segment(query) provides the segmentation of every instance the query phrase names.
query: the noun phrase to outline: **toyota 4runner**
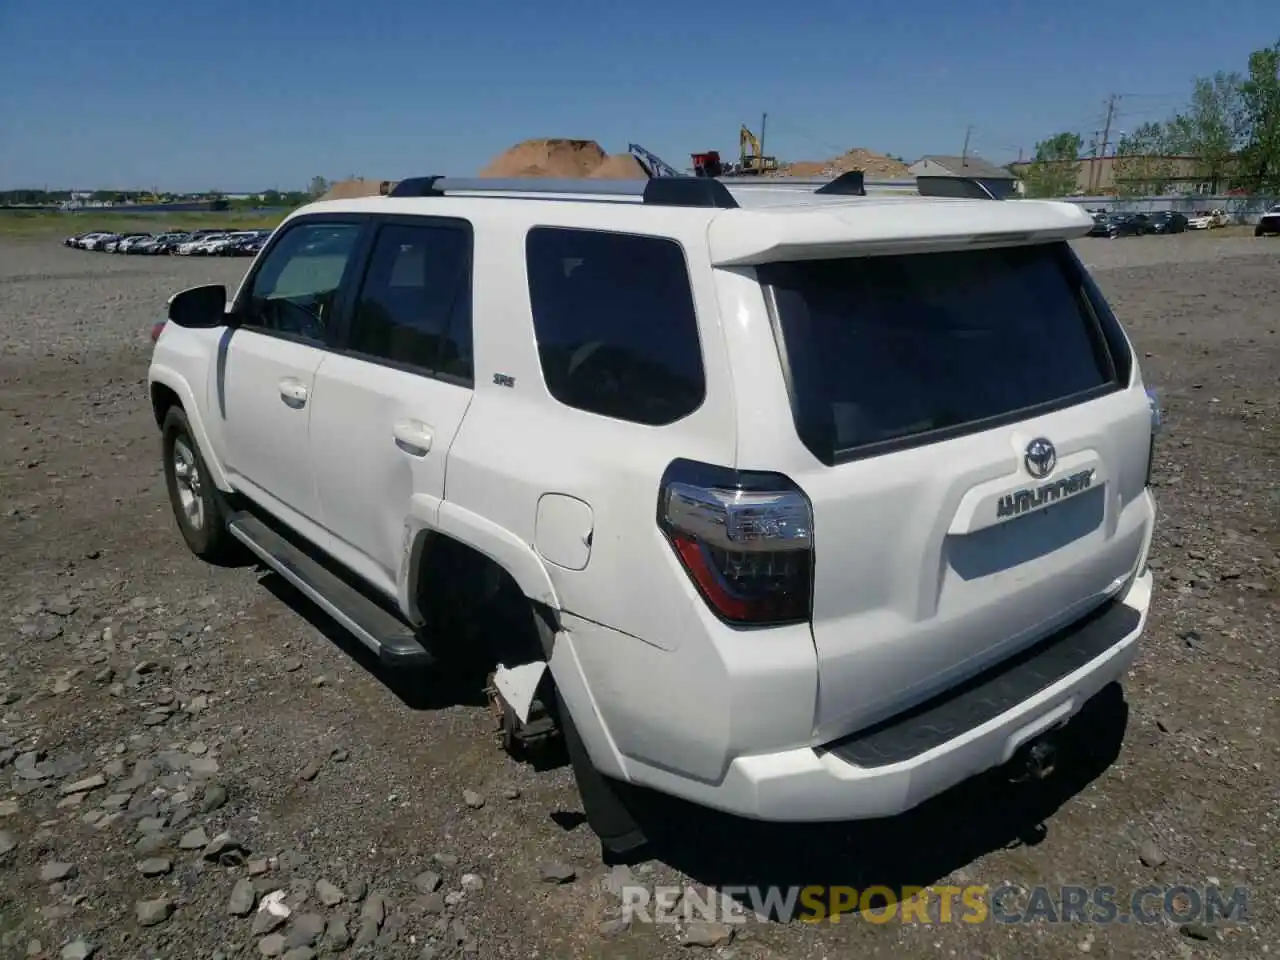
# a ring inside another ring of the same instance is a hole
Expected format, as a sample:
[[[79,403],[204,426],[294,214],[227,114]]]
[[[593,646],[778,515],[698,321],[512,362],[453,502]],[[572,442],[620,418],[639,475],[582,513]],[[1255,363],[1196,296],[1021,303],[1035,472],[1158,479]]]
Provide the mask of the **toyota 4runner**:
[[[858,173],[827,183],[660,178],[640,182],[410,179],[382,197],[314,203],[286,218],[233,291],[206,285],[175,294],[155,347],[148,380],[176,524],[195,555],[217,561],[244,547],[322,607],[393,670],[440,667],[459,654],[484,656],[502,739],[513,751],[562,733],[591,825],[609,851],[643,842],[629,799],[640,786],[754,819],[806,821],[893,816],[986,769],[1043,759],[1056,730],[1129,667],[1146,619],[1153,581],[1146,565],[1155,512],[1149,477],[1158,414],[1126,335],[1068,241],[1090,231],[1090,216],[1069,203],[965,198],[955,184],[878,197]]]

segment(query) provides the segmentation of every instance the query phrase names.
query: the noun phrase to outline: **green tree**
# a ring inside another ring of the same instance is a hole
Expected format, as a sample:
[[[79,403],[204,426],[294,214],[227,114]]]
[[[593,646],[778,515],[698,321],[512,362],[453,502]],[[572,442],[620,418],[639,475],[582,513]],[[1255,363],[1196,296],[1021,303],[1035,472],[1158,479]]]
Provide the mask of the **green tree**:
[[[1024,180],[1027,195],[1033,197],[1061,197],[1076,193],[1081,164],[1079,159],[1082,143],[1081,137],[1077,133],[1063,132],[1035,144],[1035,157],[1025,170]]]
[[[1239,161],[1239,182],[1248,189],[1280,195],[1280,40],[1273,46],[1256,51],[1250,56],[1248,68],[1249,78],[1240,86],[1243,109],[1244,144]]]
[[[312,199],[318,199],[328,192],[329,188],[329,183],[323,176],[316,176],[311,180],[308,192]]]
[[[1244,127],[1245,112],[1240,74],[1219,71],[1210,78],[1195,78],[1191,100],[1186,111],[1175,116],[1169,123],[1178,152],[1195,157],[1194,175],[1210,182],[1215,193],[1221,188],[1233,164]]]
[[[1148,122],[1139,126],[1132,133],[1122,137],[1117,147],[1114,165],[1114,174],[1118,193],[1123,196],[1140,196],[1166,193],[1177,172],[1171,156],[1178,152],[1173,145],[1174,133],[1169,127],[1158,122]]]

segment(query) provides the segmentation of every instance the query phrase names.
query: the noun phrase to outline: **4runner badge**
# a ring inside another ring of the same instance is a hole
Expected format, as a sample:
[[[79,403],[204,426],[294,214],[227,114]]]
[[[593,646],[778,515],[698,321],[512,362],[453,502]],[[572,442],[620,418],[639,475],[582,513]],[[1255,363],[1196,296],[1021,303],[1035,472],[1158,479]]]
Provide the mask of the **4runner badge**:
[[[997,503],[997,519],[1005,519],[1017,516],[1080,493],[1090,488],[1095,472],[1094,468],[1088,468],[1058,480],[1038,487],[1019,490],[1001,497]]]

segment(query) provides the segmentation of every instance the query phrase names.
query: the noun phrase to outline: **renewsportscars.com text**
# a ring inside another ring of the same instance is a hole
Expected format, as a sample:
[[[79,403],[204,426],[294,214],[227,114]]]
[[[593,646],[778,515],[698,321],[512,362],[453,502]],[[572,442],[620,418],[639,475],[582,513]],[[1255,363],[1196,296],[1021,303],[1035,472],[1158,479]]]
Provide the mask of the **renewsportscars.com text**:
[[[1136,924],[1243,921],[1248,917],[1249,890],[1243,887],[1147,885],[1124,892],[1114,886],[1063,885],[1034,887],[971,885],[892,888],[812,885],[803,887],[724,886],[714,891],[681,886],[631,887],[623,888],[623,916],[639,923],[670,923],[695,921],[744,922],[750,918],[780,922],[831,923],[841,922],[910,923],[927,925],[1057,923]]]

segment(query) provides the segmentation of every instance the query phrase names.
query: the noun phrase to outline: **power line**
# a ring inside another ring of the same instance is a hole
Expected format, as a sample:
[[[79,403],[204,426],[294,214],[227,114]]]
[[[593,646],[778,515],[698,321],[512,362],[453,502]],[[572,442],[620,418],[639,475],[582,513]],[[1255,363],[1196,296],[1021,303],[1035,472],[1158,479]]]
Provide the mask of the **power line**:
[[[788,121],[780,124],[775,117],[773,124],[775,133],[780,131],[783,135],[804,140],[815,146],[819,147],[826,151],[831,151],[831,156],[837,156],[842,154],[850,148],[846,146],[839,146],[800,130]]]
[[[1165,110],[1158,108],[1152,108],[1150,109],[1121,111],[1116,113],[1116,118],[1135,117],[1144,117],[1166,112]]]

